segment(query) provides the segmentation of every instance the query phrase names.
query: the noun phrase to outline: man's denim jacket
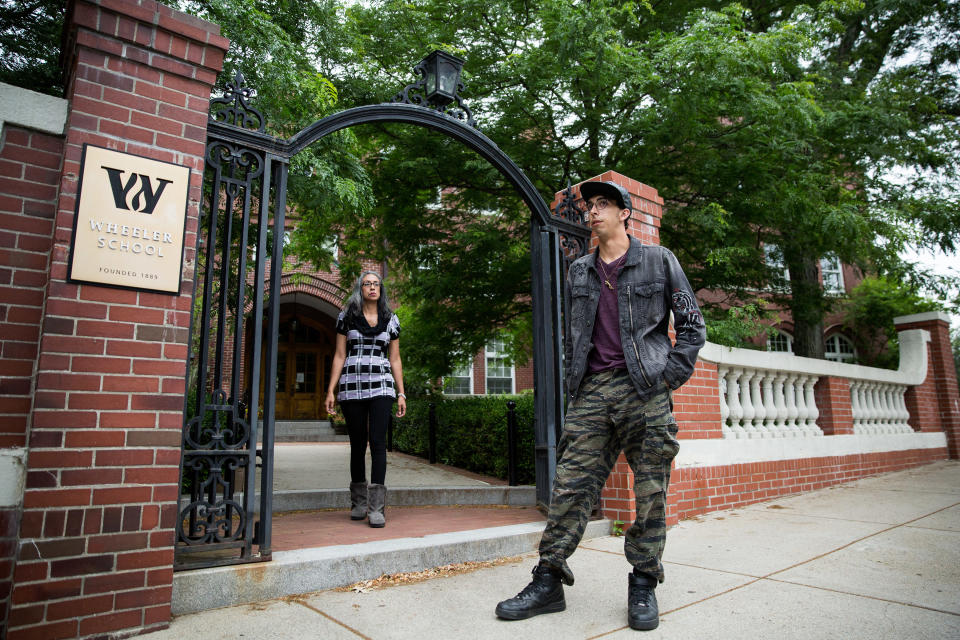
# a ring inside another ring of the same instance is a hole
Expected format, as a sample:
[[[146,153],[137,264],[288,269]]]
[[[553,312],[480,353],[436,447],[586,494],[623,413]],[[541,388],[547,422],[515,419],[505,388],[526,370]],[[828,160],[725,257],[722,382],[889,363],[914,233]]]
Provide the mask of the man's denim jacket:
[[[641,399],[648,399],[655,394],[660,383],[664,381],[669,389],[676,389],[689,379],[693,372],[698,352],[705,342],[706,333],[703,318],[690,284],[673,253],[660,246],[642,245],[636,238],[632,238],[617,283],[620,337],[628,372]],[[601,281],[595,266],[597,257],[595,252],[577,259],[569,268],[565,293],[570,303],[566,321],[565,357],[566,387],[571,399],[576,397],[586,372],[588,355],[593,346],[592,338],[599,300]],[[671,310],[677,341],[672,345],[668,332]]]

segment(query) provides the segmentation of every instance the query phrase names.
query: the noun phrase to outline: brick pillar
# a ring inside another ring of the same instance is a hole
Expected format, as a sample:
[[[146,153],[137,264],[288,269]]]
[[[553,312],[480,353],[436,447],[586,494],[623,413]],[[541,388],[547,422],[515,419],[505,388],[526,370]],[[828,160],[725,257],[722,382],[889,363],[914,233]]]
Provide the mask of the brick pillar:
[[[923,329],[929,332],[931,337],[928,347],[928,375],[923,384],[907,389],[905,400],[910,416],[910,425],[917,431],[942,431],[946,434],[949,456],[953,459],[960,458],[960,391],[957,380],[957,373],[952,353],[950,337],[950,317],[942,312],[936,311],[894,318],[894,322],[898,331],[913,329]]]
[[[28,443],[26,486],[7,638],[103,637],[108,634],[124,635],[167,626],[170,617],[174,532],[177,511],[181,427],[198,211],[201,187],[209,96],[228,45],[218,27],[149,0],[77,0],[71,4],[65,29],[69,111],[49,277],[45,293],[35,392]],[[82,146],[84,142],[191,167],[192,173],[187,214],[183,282],[180,296],[71,283],[66,280]]]
[[[63,152],[63,132],[67,109],[67,101],[0,83],[0,264],[0,639],[5,637],[22,506],[25,472],[26,446],[34,376],[40,340],[42,310],[47,278]]]
[[[821,376],[817,382],[814,389],[816,406],[819,410],[818,424],[826,435],[852,434],[854,430],[849,379],[829,376]]]

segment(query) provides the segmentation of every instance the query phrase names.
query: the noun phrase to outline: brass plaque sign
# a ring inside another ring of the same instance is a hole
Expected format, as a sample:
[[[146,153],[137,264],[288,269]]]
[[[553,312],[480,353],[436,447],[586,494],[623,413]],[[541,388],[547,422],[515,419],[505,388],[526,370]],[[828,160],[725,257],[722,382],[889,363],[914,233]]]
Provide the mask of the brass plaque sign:
[[[83,149],[68,277],[72,281],[176,294],[180,292],[187,201],[191,170],[187,167],[86,144]]]

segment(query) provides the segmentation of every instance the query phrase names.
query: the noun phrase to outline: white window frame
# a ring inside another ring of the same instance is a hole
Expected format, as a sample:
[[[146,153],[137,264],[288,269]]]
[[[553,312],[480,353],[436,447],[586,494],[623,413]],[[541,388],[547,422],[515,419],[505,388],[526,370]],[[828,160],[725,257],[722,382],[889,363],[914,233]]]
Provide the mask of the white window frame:
[[[516,378],[514,365],[511,363],[509,366],[510,392],[503,392],[491,393],[489,382],[491,378],[490,373],[491,368],[490,363],[491,358],[499,360],[507,358],[507,354],[504,348],[504,340],[501,338],[496,338],[484,346],[485,384],[485,395],[500,395],[504,393],[514,394],[516,391]],[[505,378],[504,376],[493,376],[500,381]]]
[[[846,293],[843,273],[843,266],[839,259],[836,255],[828,255],[820,259],[821,277],[824,291],[833,294],[842,294]]]
[[[777,334],[776,338],[781,338],[785,340],[787,348],[785,351],[771,349],[773,337],[767,336],[766,349],[768,352],[779,353],[793,353],[793,340],[790,334],[780,330],[777,330]]]
[[[772,243],[765,243],[763,247],[765,263],[770,269],[778,270],[785,284],[778,286],[771,283],[769,288],[777,288],[784,289],[789,286],[790,276],[789,270],[786,265],[779,245]]]
[[[844,363],[851,363],[856,360],[857,356],[856,348],[850,339],[841,333],[836,333],[826,338],[824,356],[828,360]],[[849,353],[840,350],[839,346],[841,342],[849,345],[851,352]]]
[[[475,394],[474,375],[474,363],[472,359],[460,367],[456,368],[451,375],[443,379],[444,395],[456,396],[471,395]],[[460,379],[465,378],[468,380],[468,393],[451,392],[446,390],[446,382],[454,378]]]

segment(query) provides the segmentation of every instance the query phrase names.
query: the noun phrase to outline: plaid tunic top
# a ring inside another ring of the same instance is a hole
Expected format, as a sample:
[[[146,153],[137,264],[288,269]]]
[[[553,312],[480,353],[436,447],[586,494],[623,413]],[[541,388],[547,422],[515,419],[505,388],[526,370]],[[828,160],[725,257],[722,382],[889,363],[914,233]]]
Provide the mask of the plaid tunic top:
[[[399,338],[400,326],[398,317],[394,314],[386,321],[381,320],[376,327],[370,327],[362,316],[358,318],[348,318],[343,310],[336,320],[336,332],[346,336],[347,354],[339,380],[337,398],[339,402],[366,399],[382,396],[396,397],[395,385],[389,360],[389,349],[390,341]]]

